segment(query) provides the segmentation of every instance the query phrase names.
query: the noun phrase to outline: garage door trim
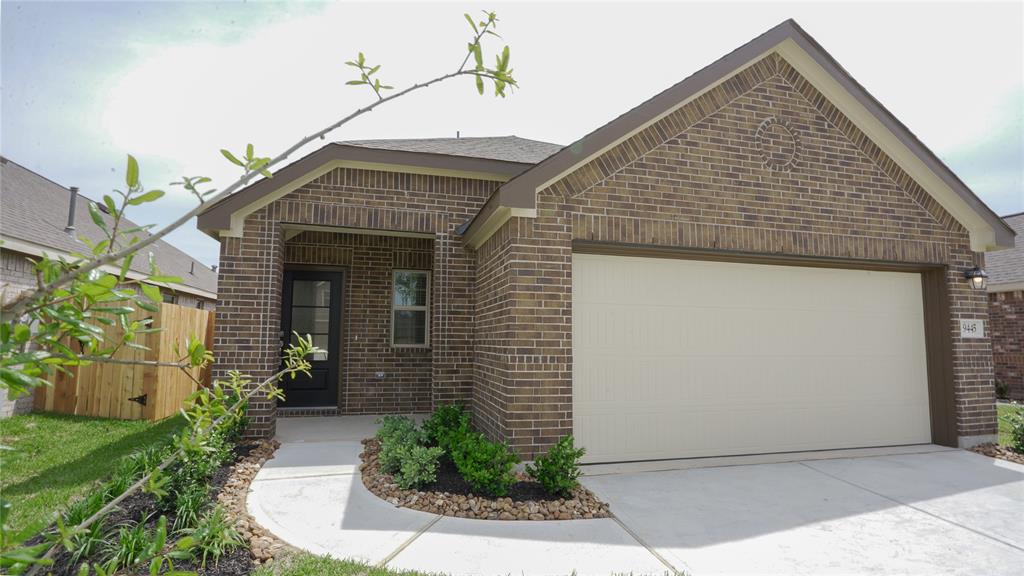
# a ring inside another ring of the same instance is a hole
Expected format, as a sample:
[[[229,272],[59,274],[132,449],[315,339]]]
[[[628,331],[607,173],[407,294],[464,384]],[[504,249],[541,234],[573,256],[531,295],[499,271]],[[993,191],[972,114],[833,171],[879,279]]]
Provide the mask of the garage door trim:
[[[957,447],[957,437],[953,380],[951,320],[946,282],[947,266],[940,264],[915,263],[872,260],[752,253],[736,251],[695,249],[650,245],[574,240],[573,253],[602,255],[713,261],[768,265],[834,268],[878,271],[917,272],[921,275],[928,391],[932,443],[953,447]]]

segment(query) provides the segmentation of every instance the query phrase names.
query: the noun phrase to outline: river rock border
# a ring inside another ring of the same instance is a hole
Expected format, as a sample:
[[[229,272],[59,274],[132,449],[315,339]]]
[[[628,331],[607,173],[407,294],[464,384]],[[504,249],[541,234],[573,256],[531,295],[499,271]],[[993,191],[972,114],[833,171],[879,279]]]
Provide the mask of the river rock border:
[[[1024,465],[1024,454],[1016,452],[1004,446],[988,443],[971,448],[971,451],[991,457],[1005,460],[1019,464]]]
[[[217,496],[218,502],[235,522],[236,529],[248,545],[256,564],[266,564],[282,553],[293,551],[292,547],[276,537],[269,531],[261,526],[247,513],[246,500],[250,485],[258,472],[267,461],[273,458],[274,453],[280,445],[277,441],[264,441],[254,442],[254,448],[245,456],[232,465],[228,478]]]
[[[494,498],[478,495],[453,494],[446,492],[407,490],[400,489],[394,482],[392,476],[380,471],[377,458],[380,450],[379,442],[375,439],[362,440],[364,449],[360,456],[362,461],[360,472],[365,487],[372,493],[393,505],[436,514],[462,518],[496,520],[565,520],[603,518],[611,517],[608,504],[601,501],[590,491],[581,486],[574,490],[572,497],[545,501],[514,501],[510,498]],[[525,474],[518,474],[520,479],[527,480]]]

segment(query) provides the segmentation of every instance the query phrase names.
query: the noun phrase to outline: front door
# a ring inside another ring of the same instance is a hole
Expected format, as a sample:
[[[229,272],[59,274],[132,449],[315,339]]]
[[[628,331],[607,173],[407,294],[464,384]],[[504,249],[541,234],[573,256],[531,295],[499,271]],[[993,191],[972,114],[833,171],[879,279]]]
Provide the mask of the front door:
[[[312,355],[310,375],[298,374],[294,379],[287,377],[282,380],[281,385],[285,393],[285,399],[281,406],[292,407],[336,407],[338,403],[339,342],[340,338],[342,272],[286,270],[284,274],[282,322],[283,335],[290,340],[294,340],[293,331],[303,336],[312,335],[313,345],[323,350]]]

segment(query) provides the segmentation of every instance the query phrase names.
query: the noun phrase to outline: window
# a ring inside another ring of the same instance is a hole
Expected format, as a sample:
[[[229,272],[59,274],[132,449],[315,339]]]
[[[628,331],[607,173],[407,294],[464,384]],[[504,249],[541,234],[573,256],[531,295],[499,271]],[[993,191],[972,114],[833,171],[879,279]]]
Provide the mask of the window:
[[[429,289],[430,273],[425,271],[396,270],[393,276],[392,345],[396,347],[429,347]]]
[[[163,302],[173,304],[177,304],[178,299],[176,294],[170,293],[163,293],[162,298],[163,298]]]

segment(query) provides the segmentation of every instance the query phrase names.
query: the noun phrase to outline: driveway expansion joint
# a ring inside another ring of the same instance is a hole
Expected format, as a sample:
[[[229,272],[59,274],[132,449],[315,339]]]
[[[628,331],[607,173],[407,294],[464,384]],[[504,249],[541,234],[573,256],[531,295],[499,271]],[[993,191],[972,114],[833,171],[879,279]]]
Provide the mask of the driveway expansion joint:
[[[616,515],[613,512],[610,517],[613,520],[631,537],[654,557],[668,568],[671,573],[677,576],[687,576],[685,571],[677,569],[664,557],[642,539]]]
[[[428,531],[443,518],[443,515],[437,515],[393,551],[382,559],[377,565],[376,567],[381,568],[396,557],[422,535]]]

